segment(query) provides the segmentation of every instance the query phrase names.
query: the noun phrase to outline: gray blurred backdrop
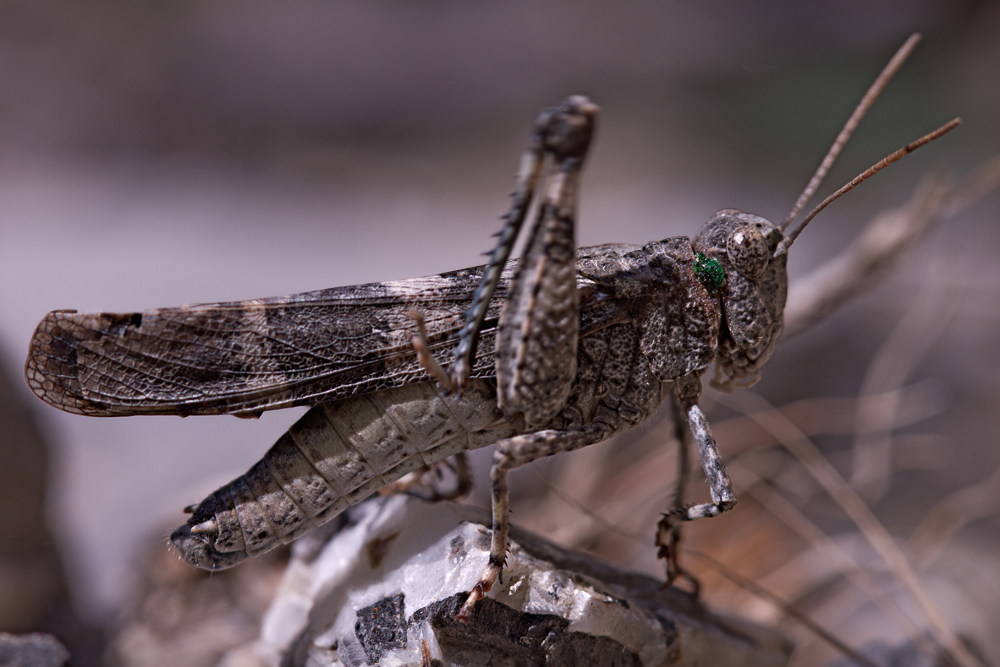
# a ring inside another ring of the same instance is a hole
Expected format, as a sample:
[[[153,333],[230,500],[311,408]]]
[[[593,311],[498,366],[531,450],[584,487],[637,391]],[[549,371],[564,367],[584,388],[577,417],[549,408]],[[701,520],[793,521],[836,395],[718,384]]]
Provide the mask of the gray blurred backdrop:
[[[963,173],[1000,151],[1000,6],[989,2],[945,0],[633,2],[175,2],[9,0],[0,5],[0,354],[16,402],[21,402],[51,447],[45,508],[64,560],[76,609],[92,620],[108,619],[124,596],[140,544],[163,539],[184,506],[251,465],[298,415],[295,411],[266,413],[258,422],[223,417],[94,419],[59,413],[31,397],[20,378],[27,342],[40,317],[54,308],[119,311],[277,295],[337,285],[413,277],[480,263],[505,208],[520,150],[535,112],[571,93],[587,94],[602,107],[597,138],[584,175],[578,242],[639,242],[691,234],[718,208],[737,207],[780,221],[870,81],[912,30],[926,38],[862,126],[827,181],[826,193],[887,153],[959,114],[966,122],[958,131],[885,172],[825,212],[797,243],[790,259],[791,280],[840,250],[877,211],[904,202],[922,175],[934,166]],[[903,473],[879,506],[880,517],[904,535],[937,497],[984,477],[1000,463],[997,441],[1000,199],[995,195],[925,239],[884,287],[781,347],[758,390],[773,401],[856,394],[870,358],[924,288],[929,270],[949,287],[949,324],[911,379],[933,379],[946,407],[925,429],[944,434],[938,466]],[[1000,526],[994,516],[967,529],[988,542]],[[641,567],[658,572],[651,545]],[[529,488],[538,479],[516,473]]]

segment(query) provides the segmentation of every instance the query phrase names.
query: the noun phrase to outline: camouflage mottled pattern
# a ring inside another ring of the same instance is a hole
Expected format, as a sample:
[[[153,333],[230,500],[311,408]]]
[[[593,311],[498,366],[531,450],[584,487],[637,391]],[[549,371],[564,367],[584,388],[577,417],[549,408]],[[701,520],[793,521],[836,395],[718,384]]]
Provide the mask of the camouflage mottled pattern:
[[[176,530],[170,539],[188,562],[206,569],[224,569],[292,540],[409,472],[440,461],[459,452],[483,447],[520,433],[501,415],[494,381],[473,378],[462,397],[444,396],[428,382],[319,405],[308,412],[244,475],[216,491],[198,505],[187,524]],[[616,323],[583,339],[578,355],[579,372],[562,410],[546,426],[550,429],[568,429],[598,424],[603,439],[636,426],[652,414],[668,396],[672,384],[658,381],[641,352],[634,327]]]
[[[160,309],[128,314],[85,314],[58,310],[43,318],[30,343],[25,373],[29,388],[44,401],[69,412],[95,416],[154,414],[240,414],[317,403],[403,386],[427,379],[412,347],[413,324],[406,311],[418,307],[426,318],[434,351],[449,352],[483,266],[423,278],[334,288],[275,298]],[[505,272],[481,334],[485,351],[492,350],[497,318],[513,266]],[[493,356],[487,352],[475,360],[473,377],[493,376]]]
[[[579,332],[579,301],[574,260],[575,244],[574,221],[570,211],[561,210],[556,201],[564,200],[575,201],[579,171],[555,175],[548,196],[554,199],[543,204],[538,224],[534,226],[499,322],[496,359],[500,406],[506,416],[525,428],[542,428],[562,409],[576,374],[576,361]]]
[[[441,396],[430,383],[422,383],[320,405],[310,410],[244,475],[214,492],[197,506],[187,524],[176,530],[170,539],[187,561],[206,570],[229,568],[246,558],[291,542],[384,486],[419,468],[437,463],[459,452],[482,447],[514,434],[514,428],[503,419],[497,407],[493,381],[472,379],[463,398]]]
[[[718,342],[716,372],[713,386],[728,391],[751,386],[760,380],[760,369],[770,360],[784,326],[783,314],[787,293],[786,253],[766,262],[758,277],[747,276],[740,272],[731,259],[728,248],[732,245],[731,238],[749,226],[758,230],[767,246],[769,254],[773,254],[783,236],[778,227],[762,217],[732,209],[726,209],[718,212],[707,222],[693,242],[694,249],[720,262],[725,269],[726,285],[722,295],[723,330]]]
[[[490,304],[470,384],[462,398],[441,396],[415,358],[408,308],[417,304],[428,319],[432,348],[444,356],[450,352],[483,267],[411,280],[336,288],[261,300],[153,310],[123,315],[54,311],[41,322],[32,341],[25,374],[33,391],[46,402],[71,412],[94,415],[252,413],[259,410],[318,403],[247,474],[209,496],[172,539],[188,562],[211,569],[224,568],[293,539],[410,471],[465,450],[485,446],[526,430],[502,418],[495,385],[494,342],[499,314],[518,263],[509,262]],[[742,359],[722,323],[721,299],[742,314],[750,306],[780,315],[784,300],[784,262],[769,268],[757,282],[729,270],[726,282],[739,286],[732,273],[750,288],[750,295],[710,295],[693,274],[694,251],[688,238],[676,237],[640,246],[613,244],[577,249],[575,263],[579,337],[573,375],[557,412],[533,428],[564,429],[598,423],[605,438],[639,424],[663,403],[674,381],[693,373],[700,375],[719,352]],[[715,257],[725,256],[725,233],[717,231],[701,246]]]
[[[406,311],[417,306],[427,319],[432,351],[446,357],[454,347],[464,313],[482,274],[483,266],[415,279],[334,288],[260,300],[186,306],[123,314],[53,311],[40,322],[30,342],[25,374],[28,386],[42,401],[68,412],[92,416],[240,414],[318,403],[428,381],[412,347],[413,323]],[[494,348],[497,319],[517,262],[508,262],[487,313],[472,377],[495,377]],[[582,335],[613,322],[606,315],[618,308],[581,276],[585,297],[580,305]],[[609,245],[577,250],[580,260],[620,246]]]
[[[641,246],[607,245],[575,250],[575,210],[582,164],[591,140],[597,108],[584,97],[572,97],[537,118],[505,225],[489,265],[417,279],[334,288],[282,297],[117,314],[51,313],[40,323],[31,342],[25,375],[34,394],[65,411],[94,416],[225,414],[250,417],[266,410],[301,405],[313,406],[251,470],[206,498],[171,539],[186,560],[202,568],[220,569],[294,539],[391,482],[459,452],[497,443],[492,471],[494,534],[490,563],[463,609],[463,614],[496,581],[506,551],[508,471],[541,457],[599,442],[642,423],[675,391],[713,485],[713,502],[670,515],[660,532],[673,530],[675,522],[722,513],[735,503],[722,462],[700,409],[701,375],[717,359],[723,387],[754,382],[781,332],[786,281],[784,256],[771,260],[782,234],[770,221],[734,210],[719,211],[693,241],[679,236]],[[543,161],[552,160],[521,261],[505,262],[535,192]],[[695,270],[696,251],[719,263],[726,279],[713,292],[705,288]],[[449,396],[429,381],[428,370],[454,390]],[[418,311],[426,323],[426,336],[419,334],[410,311]],[[432,360],[454,358],[446,373]]]

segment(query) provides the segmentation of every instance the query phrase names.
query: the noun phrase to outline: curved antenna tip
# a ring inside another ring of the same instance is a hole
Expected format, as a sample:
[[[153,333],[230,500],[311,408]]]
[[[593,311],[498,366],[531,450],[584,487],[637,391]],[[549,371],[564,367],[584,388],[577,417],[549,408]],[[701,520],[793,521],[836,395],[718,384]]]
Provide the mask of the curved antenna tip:
[[[783,231],[791,224],[811,198],[858,125],[878,97],[907,59],[922,38],[921,32],[913,32],[886,65],[860,101],[833,143],[811,179],[779,227]]]
[[[962,123],[962,117],[957,117],[944,125],[899,149],[873,165],[850,181],[824,200],[807,215],[792,232],[781,241],[775,251],[773,257],[777,257],[786,253],[797,237],[810,221],[816,217],[825,207],[859,185],[879,171],[908,154],[948,133]]]

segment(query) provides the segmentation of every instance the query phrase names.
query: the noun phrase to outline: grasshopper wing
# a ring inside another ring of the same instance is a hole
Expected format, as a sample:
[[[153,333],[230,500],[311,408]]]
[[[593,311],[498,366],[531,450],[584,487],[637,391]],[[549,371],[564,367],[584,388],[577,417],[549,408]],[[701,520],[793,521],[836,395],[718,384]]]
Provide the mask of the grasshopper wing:
[[[410,342],[414,330],[406,311],[416,307],[426,315],[432,347],[447,354],[482,272],[480,267],[416,279],[334,288],[268,299],[177,307],[126,314],[81,314],[74,311],[55,311],[43,318],[32,338],[24,375],[30,388],[42,400],[65,411],[93,416],[226,414],[254,416],[265,410],[312,404],[427,380]],[[476,358],[474,375],[493,375],[492,334],[484,331],[484,354]],[[494,329],[509,274],[505,277],[489,314],[489,328]]]

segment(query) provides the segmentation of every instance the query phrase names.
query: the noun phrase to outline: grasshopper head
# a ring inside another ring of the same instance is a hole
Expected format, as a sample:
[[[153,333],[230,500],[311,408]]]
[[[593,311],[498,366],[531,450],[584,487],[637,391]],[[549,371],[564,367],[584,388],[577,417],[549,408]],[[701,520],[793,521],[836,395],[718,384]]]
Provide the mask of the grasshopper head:
[[[712,386],[729,391],[751,386],[760,380],[760,368],[769,361],[783,328],[783,313],[787,292],[786,260],[788,250],[805,226],[828,205],[891,163],[949,132],[963,122],[957,118],[887,156],[851,180],[810,211],[793,229],[788,228],[816,190],[853,131],[879,94],[920,40],[920,33],[914,33],[889,62],[861,100],[781,226],[775,225],[764,218],[732,209],[720,210],[708,221],[692,244],[696,255],[693,269],[700,281],[720,302],[722,314],[718,345],[715,351],[716,375]]]
[[[722,317],[716,359],[716,376],[711,385],[726,391],[752,386],[761,379],[760,370],[770,359],[783,328],[783,311],[787,294],[786,253],[774,254],[784,236],[778,226],[761,217],[732,209],[726,209],[718,212],[707,222],[693,242],[696,257],[695,270],[703,284],[721,300]]]

